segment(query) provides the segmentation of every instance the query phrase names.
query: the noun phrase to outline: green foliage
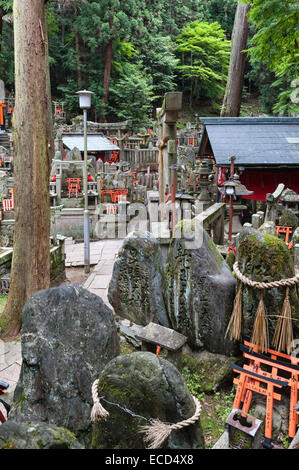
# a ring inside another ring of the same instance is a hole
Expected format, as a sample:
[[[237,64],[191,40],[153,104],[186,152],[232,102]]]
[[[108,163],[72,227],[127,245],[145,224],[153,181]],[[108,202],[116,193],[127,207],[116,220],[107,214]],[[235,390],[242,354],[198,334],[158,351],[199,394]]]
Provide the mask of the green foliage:
[[[128,0],[124,2],[117,0],[48,0],[47,11],[52,93],[53,99],[62,99],[66,102],[65,106],[70,115],[79,114],[76,92],[83,87],[94,92],[92,113],[97,119],[104,115],[109,120],[121,119],[126,109],[135,122],[141,122],[141,111],[147,113],[142,117],[147,121],[150,109],[161,105],[163,95],[168,91],[183,90],[185,101],[189,98],[190,106],[200,101],[216,109],[221,102],[227,77],[230,49],[230,39],[233,27],[237,0],[142,0]],[[282,112],[287,115],[298,110],[298,85],[295,81],[298,77],[298,4],[295,0],[248,0],[252,4],[250,18],[254,34],[250,44],[251,67],[247,75],[251,89],[260,91],[264,112]],[[13,26],[4,21],[0,55],[1,76],[9,89],[13,87],[14,76],[13,43]],[[103,103],[103,83],[107,44],[113,39],[109,102],[107,106]],[[0,13],[11,13],[12,0],[0,0]],[[136,83],[142,88],[134,103],[123,101],[137,96],[134,90]]]
[[[0,16],[2,17],[2,35],[0,38],[0,77],[5,83],[7,88],[12,88],[14,81],[14,62],[13,39],[13,30],[11,22],[3,19],[6,15],[11,15],[12,4],[12,0],[0,0]]]
[[[13,37],[13,33],[11,25],[4,22],[3,26],[1,46],[0,55],[0,77],[4,82],[7,88],[12,89],[14,84],[14,56]]]
[[[298,99],[293,100],[294,82],[299,76],[299,55],[298,51],[299,37],[299,9],[297,0],[247,0],[251,5],[249,17],[251,22],[255,28],[256,32],[250,42],[249,54],[252,62],[262,62],[267,64],[267,69],[275,74],[276,80],[272,85],[278,89],[278,100],[273,108],[274,112],[285,114],[299,113]]]
[[[266,63],[257,61],[251,63],[248,71],[245,77],[249,81],[252,88],[253,93],[258,92],[259,97],[262,107],[262,112],[264,113],[271,114],[277,98],[279,91],[277,87],[272,85],[275,81],[275,77],[274,73],[269,71]]]
[[[144,74],[141,64],[131,64],[127,63],[122,77],[113,85],[110,88],[111,97],[117,118],[121,120],[131,119],[140,127],[147,126],[152,124],[147,116],[148,116],[152,103],[155,98],[154,91],[154,87],[152,83],[152,78],[150,75]]]
[[[198,20],[203,21],[207,21],[211,23],[215,21],[219,23],[226,33],[227,38],[230,39],[232,33],[234,22],[236,6],[237,6],[237,0],[201,0],[199,6],[199,15]]]
[[[180,64],[177,68],[181,78],[186,80],[189,85],[191,96],[198,100],[204,97],[213,100],[222,98],[225,88],[229,64],[230,48],[230,41],[225,38],[225,32],[217,22],[211,23],[195,21],[187,25],[176,39],[177,45],[176,49],[180,57]]]
[[[13,0],[0,0],[0,8],[6,13],[11,13],[12,10]]]

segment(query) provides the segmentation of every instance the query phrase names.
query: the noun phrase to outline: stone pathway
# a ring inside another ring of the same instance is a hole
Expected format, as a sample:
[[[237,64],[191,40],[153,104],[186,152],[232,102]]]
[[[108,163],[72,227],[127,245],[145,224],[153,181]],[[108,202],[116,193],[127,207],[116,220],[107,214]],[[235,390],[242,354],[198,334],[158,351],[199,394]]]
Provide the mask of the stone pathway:
[[[98,264],[100,260],[104,259],[108,259],[112,256],[111,254],[118,250],[122,243],[122,240],[109,239],[90,243],[90,265],[94,266]],[[75,267],[84,266],[84,243],[66,243],[65,248],[66,257],[65,264],[66,267]]]
[[[123,240],[108,240],[103,242],[103,246],[98,248],[102,249],[101,250],[101,254],[98,262],[91,273],[84,285],[86,289],[101,297],[106,304],[111,307],[108,300],[107,296],[108,288],[112,273],[115,260],[122,245]]]
[[[4,396],[0,396],[2,398],[8,403],[12,404],[14,390],[18,381],[21,368],[22,361],[21,350],[21,344],[20,340],[18,341],[6,342],[0,340],[0,379],[9,383],[9,387],[6,392]]]
[[[106,240],[90,243],[90,252],[91,272],[84,285],[86,289],[102,297],[103,301],[110,307],[107,296],[107,292],[112,272],[115,259],[122,244],[123,240]],[[0,338],[0,379],[9,383],[9,387],[7,392],[3,397],[8,403],[12,403],[14,389],[18,381],[22,363],[21,348],[21,341],[4,342]],[[79,244],[66,244],[66,267],[75,267],[84,266],[84,243]]]

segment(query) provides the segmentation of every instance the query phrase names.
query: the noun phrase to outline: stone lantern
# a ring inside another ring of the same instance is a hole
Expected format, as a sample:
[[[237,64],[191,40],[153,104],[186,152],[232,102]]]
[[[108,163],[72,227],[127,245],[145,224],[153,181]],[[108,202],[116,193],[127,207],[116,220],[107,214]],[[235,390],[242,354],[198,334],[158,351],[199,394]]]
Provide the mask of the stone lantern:
[[[210,206],[213,202],[211,194],[212,192],[213,178],[213,170],[211,162],[209,159],[203,159],[200,163],[195,170],[196,176],[198,175],[198,181],[200,189],[200,194],[197,199],[203,206],[203,210]]]
[[[232,242],[232,235],[238,233],[242,230],[242,226],[240,220],[240,216],[242,212],[248,207],[242,203],[241,197],[253,194],[253,191],[249,191],[240,181],[239,176],[240,175],[234,174],[232,179],[224,182],[219,189],[220,193],[224,195],[225,199],[229,199],[228,207],[230,216],[229,215],[228,242]]]

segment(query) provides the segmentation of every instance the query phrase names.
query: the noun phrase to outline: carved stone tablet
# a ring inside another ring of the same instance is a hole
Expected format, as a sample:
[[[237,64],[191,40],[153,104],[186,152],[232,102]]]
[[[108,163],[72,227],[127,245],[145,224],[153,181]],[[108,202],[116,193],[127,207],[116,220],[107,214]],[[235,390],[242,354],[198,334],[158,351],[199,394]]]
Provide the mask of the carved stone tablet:
[[[142,329],[137,338],[143,341],[159,345],[167,349],[172,351],[176,351],[182,347],[187,341],[187,337],[173,330],[151,322],[147,326]]]

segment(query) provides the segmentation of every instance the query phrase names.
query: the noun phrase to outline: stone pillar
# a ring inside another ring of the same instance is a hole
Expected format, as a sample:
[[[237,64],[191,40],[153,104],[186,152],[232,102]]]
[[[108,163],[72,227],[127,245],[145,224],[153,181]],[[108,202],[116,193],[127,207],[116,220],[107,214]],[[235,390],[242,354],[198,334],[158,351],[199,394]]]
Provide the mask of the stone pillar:
[[[119,161],[123,161],[125,160],[124,143],[123,138],[119,139],[118,140],[118,145],[120,150],[119,151]]]
[[[57,197],[60,201],[61,197],[61,189],[62,171],[62,166],[60,165],[57,166],[56,183],[56,189]]]
[[[254,229],[258,229],[259,228],[261,224],[261,220],[260,215],[256,213],[252,215],[252,226]]]
[[[266,198],[267,206],[265,218],[265,222],[275,222],[277,214],[277,207],[278,201],[285,187],[283,183],[279,184],[274,192],[275,193],[267,193]]]
[[[260,217],[260,224],[261,226],[264,222],[265,217],[265,213],[262,211],[258,211],[257,213]]]
[[[176,124],[179,112],[182,108],[182,92],[171,92],[165,94],[164,101],[161,109],[157,109],[158,123],[158,130],[160,142],[158,146],[160,150],[159,169],[160,202],[164,202],[165,196],[165,189],[166,187],[170,188],[171,184],[171,180],[170,167],[177,164],[177,148],[176,137],[177,131]]]
[[[5,85],[3,80],[0,80],[0,99],[1,101],[5,100]]]
[[[294,247],[294,269],[296,274],[298,275],[299,273],[299,244],[295,244]]]

